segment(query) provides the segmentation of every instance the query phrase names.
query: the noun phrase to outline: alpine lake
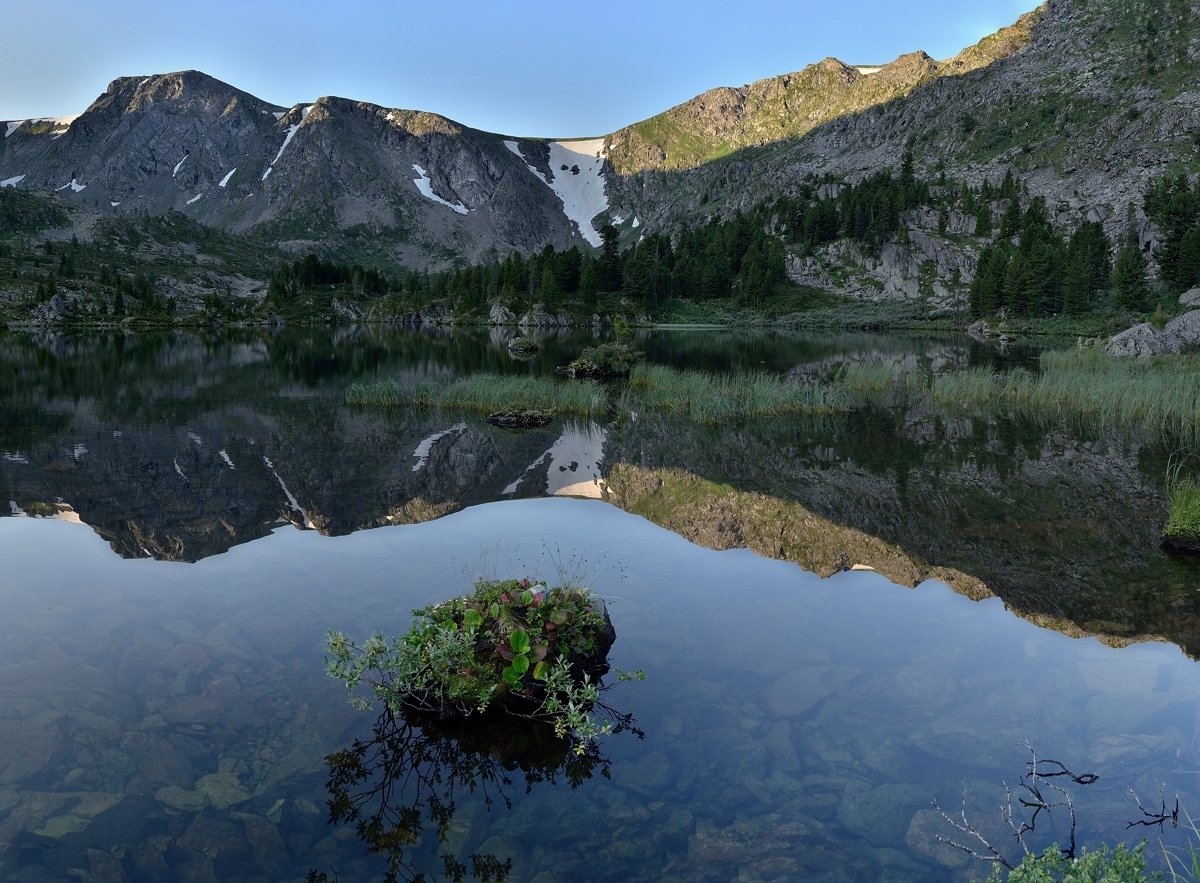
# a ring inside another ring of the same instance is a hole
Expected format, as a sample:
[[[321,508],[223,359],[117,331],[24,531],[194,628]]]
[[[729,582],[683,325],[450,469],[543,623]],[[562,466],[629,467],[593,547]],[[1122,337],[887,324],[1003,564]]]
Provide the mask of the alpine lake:
[[[1147,839],[1152,863],[1189,844],[1184,830],[1127,825],[1164,804],[1200,813],[1200,562],[1166,554],[1157,545],[1167,510],[1163,481],[1174,441],[1130,430],[1004,414],[873,407],[827,417],[755,419],[708,427],[662,413],[620,413],[512,433],[471,414],[344,405],[349,383],[490,373],[550,374],[594,340],[581,332],[547,335],[531,360],[510,358],[506,330],[355,329],[0,336],[0,880],[223,881],[430,879],[506,867],[508,880],[983,880],[990,868],[938,836],[985,848],[942,818],[933,801],[1016,861],[1021,849],[1001,814],[1008,783],[1018,824],[1033,813],[1018,802],[1033,751],[1073,773],[1040,784],[1047,801],[1071,794],[1080,845]],[[413,609],[467,592],[477,577],[583,580],[605,598],[618,636],[609,662],[647,679],[609,684],[602,701],[630,723],[583,757],[562,750],[544,726],[477,727],[356,710],[323,668],[329,629],[357,639],[406,631]],[[936,337],[661,329],[634,339],[648,361],[714,372],[765,370],[806,382],[873,361],[933,373],[973,366],[1037,366],[1036,348]],[[330,822],[336,802],[352,801],[368,824],[406,823],[387,851],[369,850],[356,824]],[[1032,848],[1071,837],[1070,813],[1060,807],[1038,814]]]

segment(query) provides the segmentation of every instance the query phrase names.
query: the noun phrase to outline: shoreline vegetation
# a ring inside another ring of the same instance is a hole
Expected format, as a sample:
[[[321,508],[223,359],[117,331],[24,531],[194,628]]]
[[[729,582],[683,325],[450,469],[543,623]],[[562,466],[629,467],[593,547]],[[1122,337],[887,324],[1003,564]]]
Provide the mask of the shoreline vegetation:
[[[392,381],[352,385],[345,395],[348,404],[375,406],[408,405],[480,412],[514,408],[547,409],[586,417],[612,409],[630,415],[643,410],[673,413],[700,423],[719,424],[744,419],[798,415],[833,415],[864,408],[908,407],[922,400],[945,412],[980,410],[1092,422],[1143,431],[1193,447],[1200,439],[1200,356],[1162,356],[1136,362],[1085,348],[1042,353],[1036,372],[1020,367],[1001,372],[982,368],[929,375],[915,369],[897,370],[883,363],[855,365],[818,382],[803,383],[763,372],[716,374],[641,363],[632,368],[627,382],[568,381],[554,377],[503,377],[486,373],[449,381],[428,381],[407,385]]]

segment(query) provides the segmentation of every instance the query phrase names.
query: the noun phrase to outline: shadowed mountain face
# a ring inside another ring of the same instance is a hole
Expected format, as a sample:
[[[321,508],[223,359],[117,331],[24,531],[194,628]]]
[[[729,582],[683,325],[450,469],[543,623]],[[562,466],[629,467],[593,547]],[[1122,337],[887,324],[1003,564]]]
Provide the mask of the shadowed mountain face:
[[[253,232],[294,252],[313,250],[426,268],[555,246],[599,245],[598,226],[610,218],[629,239],[746,208],[790,190],[812,174],[854,180],[898,161],[906,145],[913,148],[918,168],[943,169],[974,182],[1015,168],[1066,224],[1090,215],[1118,228],[1130,201],[1139,201],[1148,178],[1172,162],[1193,162],[1200,110],[1192,85],[1200,68],[1200,39],[1191,25],[1200,9],[1192,0],[1128,3],[1111,0],[1054,0],[945,62],[914,51],[878,68],[854,67],[833,58],[740,88],[721,87],[599,140],[568,142],[509,138],[475,130],[432,113],[393,109],[329,96],[288,108],[277,107],[196,71],[118,79],[74,122],[8,122],[0,151],[0,182],[7,186],[56,191],[63,200],[97,214],[176,211],[231,232]]]
[[[1161,490],[1165,451],[1102,429],[1043,425],[997,415],[951,416],[916,407],[896,412],[865,412],[818,420],[786,419],[711,428],[656,414],[621,415],[602,423],[555,421],[543,429],[511,434],[465,414],[348,408],[341,401],[346,383],[381,376],[413,379],[474,370],[543,371],[579,343],[546,341],[547,365],[511,362],[502,338],[339,332],[337,337],[287,332],[272,336],[0,339],[0,515],[52,516],[84,521],[122,555],[194,562],[289,524],[331,535],[434,518],[476,503],[548,494],[602,497],[713,549],[747,547],[824,575],[867,566],[904,585],[939,578],[972,599],[996,595],[1025,617],[1073,635],[1096,634],[1113,644],[1158,635],[1200,652],[1200,615],[1191,563],[1168,558],[1156,546],[1166,505]],[[795,378],[819,376],[847,363],[873,361],[936,371],[994,363],[997,356],[968,341],[909,340],[855,335],[809,339],[657,335],[644,342],[651,357],[720,370],[745,363],[790,367]]]
[[[528,147],[528,161],[503,143],[503,139],[464,127],[434,114],[394,110],[338,98],[324,98],[288,109],[276,107],[204,74],[190,71],[144,78],[120,77],[64,130],[30,122],[12,128],[0,156],[0,179],[25,187],[59,192],[68,202],[104,213],[180,211],[205,223],[242,233],[251,229],[289,248],[324,247],[345,239],[365,239],[381,253],[415,266],[439,262],[445,252],[476,260],[488,253],[531,252],[551,243],[560,248],[579,240],[553,189],[529,167],[539,165],[537,144]]]

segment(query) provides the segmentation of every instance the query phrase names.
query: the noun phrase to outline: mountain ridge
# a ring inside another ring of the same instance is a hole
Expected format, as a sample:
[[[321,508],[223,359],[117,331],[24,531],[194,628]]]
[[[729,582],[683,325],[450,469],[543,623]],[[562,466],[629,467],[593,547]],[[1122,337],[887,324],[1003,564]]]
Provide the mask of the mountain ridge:
[[[252,232],[292,253],[312,251],[374,264],[433,269],[552,248],[596,245],[603,222],[616,223],[624,241],[736,213],[816,178],[853,181],[886,166],[896,167],[906,147],[925,172],[946,171],[975,184],[1013,168],[1050,203],[1060,224],[1098,218],[1114,233],[1153,175],[1177,162],[1196,164],[1191,137],[1200,145],[1200,96],[1188,79],[1200,69],[1200,39],[1188,25],[1200,7],[1189,0],[1167,0],[1165,11],[1144,0],[1052,0],[941,63],[918,50],[867,73],[831,57],[793,73],[710,91],[603,137],[594,152],[552,161],[553,146],[580,142],[511,136],[478,130],[433,112],[398,109],[331,95],[284,109],[197,71],[116,79],[75,121],[10,124],[0,144],[0,185],[56,191],[66,202],[104,214],[181,212],[205,224],[236,233]],[[1138,215],[1146,242],[1154,238]]]

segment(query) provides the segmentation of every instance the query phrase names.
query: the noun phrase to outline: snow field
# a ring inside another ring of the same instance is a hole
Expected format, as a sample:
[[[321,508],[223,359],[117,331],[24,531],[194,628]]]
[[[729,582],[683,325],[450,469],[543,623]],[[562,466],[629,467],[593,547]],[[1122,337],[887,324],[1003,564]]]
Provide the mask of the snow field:
[[[458,213],[464,215],[468,214],[469,209],[460,202],[452,203],[439,196],[433,191],[431,181],[426,170],[414,162],[411,167],[421,176],[412,180],[424,197],[446,206]]]

